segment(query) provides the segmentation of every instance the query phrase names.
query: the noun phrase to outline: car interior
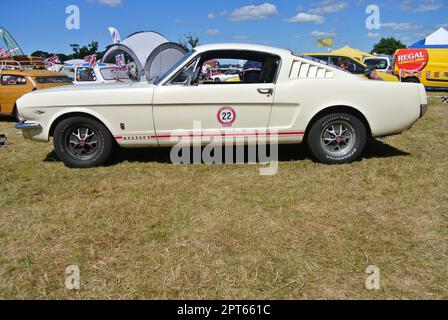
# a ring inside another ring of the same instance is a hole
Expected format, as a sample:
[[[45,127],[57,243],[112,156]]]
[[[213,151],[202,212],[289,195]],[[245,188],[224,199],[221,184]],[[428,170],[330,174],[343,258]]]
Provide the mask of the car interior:
[[[170,84],[208,85],[213,84],[238,84],[261,83],[274,83],[280,63],[280,57],[258,52],[246,51],[230,51],[212,51],[203,54],[188,65],[171,80]],[[207,81],[207,77],[201,72],[206,61],[237,61],[241,64],[241,72],[235,73],[235,77],[239,76],[239,80],[228,82],[217,82]]]

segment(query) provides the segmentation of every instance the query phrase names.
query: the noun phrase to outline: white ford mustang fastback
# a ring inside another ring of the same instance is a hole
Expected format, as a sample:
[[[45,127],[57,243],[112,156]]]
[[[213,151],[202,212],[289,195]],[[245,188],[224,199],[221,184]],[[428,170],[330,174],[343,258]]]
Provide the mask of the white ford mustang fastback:
[[[410,83],[371,81],[324,64],[294,55],[287,50],[255,45],[239,44],[217,44],[198,47],[186,55],[160,78],[141,83],[109,84],[86,86],[71,86],[34,92],[26,95],[17,102],[19,114],[26,120],[18,125],[27,139],[46,142],[53,136],[56,155],[68,166],[84,168],[103,165],[108,159],[115,143],[124,148],[166,146],[189,143],[205,145],[224,137],[226,141],[233,138],[234,143],[255,144],[262,137],[270,143],[275,134],[275,143],[292,144],[306,142],[315,158],[324,163],[348,163],[360,158],[368,138],[398,134],[410,128],[427,111],[427,97],[423,85]],[[241,74],[240,81],[215,83],[207,80],[204,64],[209,61],[234,68],[248,66]]]

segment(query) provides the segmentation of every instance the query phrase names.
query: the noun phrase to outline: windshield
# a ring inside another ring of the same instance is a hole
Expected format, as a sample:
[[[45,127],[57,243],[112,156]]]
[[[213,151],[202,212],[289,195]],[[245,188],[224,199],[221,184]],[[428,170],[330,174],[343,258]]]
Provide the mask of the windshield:
[[[149,83],[153,83],[156,85],[160,84],[164,79],[168,76],[180,66],[190,59],[190,57],[197,53],[195,52],[197,51],[193,50],[191,51],[185,55],[176,63],[162,75],[161,76],[154,79],[150,79]]]
[[[102,68],[100,71],[105,81],[106,80],[126,80],[130,79],[129,76],[129,74],[123,70],[120,70],[116,68]]]

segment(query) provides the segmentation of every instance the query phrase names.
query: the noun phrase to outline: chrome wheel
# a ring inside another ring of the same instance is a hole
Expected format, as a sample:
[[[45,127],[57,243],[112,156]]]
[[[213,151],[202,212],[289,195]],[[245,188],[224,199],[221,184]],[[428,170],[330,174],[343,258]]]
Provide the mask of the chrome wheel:
[[[66,146],[68,151],[74,156],[83,160],[92,158],[98,152],[100,144],[96,133],[93,129],[85,127],[78,127],[68,131],[66,141]]]
[[[356,138],[355,131],[349,123],[344,121],[339,120],[330,123],[325,126],[322,132],[321,139],[321,145],[328,153],[338,157],[343,156],[349,153],[353,148],[356,142]]]

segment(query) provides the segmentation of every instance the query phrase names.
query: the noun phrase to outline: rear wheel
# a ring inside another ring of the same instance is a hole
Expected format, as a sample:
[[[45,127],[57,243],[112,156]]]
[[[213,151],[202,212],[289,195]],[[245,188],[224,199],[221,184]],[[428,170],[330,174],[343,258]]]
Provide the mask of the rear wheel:
[[[89,118],[81,117],[73,117],[61,121],[56,127],[54,133],[54,145],[55,151],[59,159],[64,162],[66,166],[73,168],[87,168],[101,166],[108,160],[112,152],[113,142],[112,136],[106,127],[97,121]]]
[[[413,83],[420,83],[419,79],[414,77],[405,77],[407,78],[402,78],[402,82]]]
[[[367,134],[365,125],[356,117],[350,114],[342,113],[333,113],[325,116],[316,121],[312,126],[307,136],[307,143],[314,157],[320,162],[330,164],[336,164],[351,163],[360,157],[365,147]]]

